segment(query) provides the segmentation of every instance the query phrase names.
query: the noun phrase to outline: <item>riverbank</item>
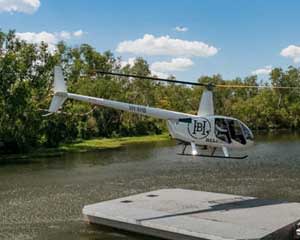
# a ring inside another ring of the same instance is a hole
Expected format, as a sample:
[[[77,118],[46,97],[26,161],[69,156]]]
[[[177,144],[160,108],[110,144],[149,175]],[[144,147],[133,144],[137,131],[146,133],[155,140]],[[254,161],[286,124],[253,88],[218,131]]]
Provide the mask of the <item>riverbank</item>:
[[[29,153],[23,154],[16,154],[0,155],[0,163],[6,162],[9,160],[19,160],[32,158],[47,157],[51,157],[60,156],[67,153],[85,152],[94,151],[99,151],[107,149],[113,149],[121,147],[125,145],[134,144],[153,142],[167,141],[170,140],[168,133],[158,135],[140,136],[129,137],[111,138],[81,140],[73,143],[63,144],[56,148],[40,148],[36,150]]]
[[[80,141],[76,143],[66,144],[63,145],[58,149],[64,152],[80,152],[95,151],[107,149],[112,149],[121,147],[124,145],[135,144],[151,142],[165,141],[170,140],[170,136],[167,133],[159,135],[141,136],[129,137],[115,138],[95,139]]]

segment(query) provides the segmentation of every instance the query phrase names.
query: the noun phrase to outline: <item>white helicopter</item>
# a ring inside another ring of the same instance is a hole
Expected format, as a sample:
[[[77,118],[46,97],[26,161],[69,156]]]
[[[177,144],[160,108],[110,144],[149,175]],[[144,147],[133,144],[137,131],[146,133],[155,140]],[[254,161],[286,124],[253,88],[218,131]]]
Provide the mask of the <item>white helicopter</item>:
[[[68,99],[72,99],[112,108],[125,111],[166,120],[171,137],[179,141],[185,145],[180,155],[221,158],[243,159],[248,156],[230,156],[228,149],[233,149],[246,148],[252,146],[254,142],[254,138],[252,132],[244,123],[237,119],[230,117],[214,115],[213,95],[212,92],[214,85],[158,78],[154,77],[148,77],[116,73],[95,71],[100,74],[107,74],[119,76],[154,80],[161,81],[203,86],[206,88],[202,95],[197,115],[190,114],[151,107],[127,103],[71,93],[67,92],[67,89],[61,67],[56,66],[54,70],[54,95],[47,116],[58,111],[64,102]],[[222,149],[224,155],[214,155],[218,148]],[[187,145],[191,145],[191,153],[185,153]],[[208,150],[209,154],[201,154],[201,150]]]

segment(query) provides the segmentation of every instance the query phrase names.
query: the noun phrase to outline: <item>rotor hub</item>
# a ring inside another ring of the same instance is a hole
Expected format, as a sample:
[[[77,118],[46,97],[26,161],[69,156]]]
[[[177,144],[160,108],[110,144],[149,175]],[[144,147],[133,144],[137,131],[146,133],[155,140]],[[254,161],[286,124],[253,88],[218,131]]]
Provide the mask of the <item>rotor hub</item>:
[[[215,85],[212,83],[208,83],[206,86],[206,87],[208,91],[212,91],[214,89]]]

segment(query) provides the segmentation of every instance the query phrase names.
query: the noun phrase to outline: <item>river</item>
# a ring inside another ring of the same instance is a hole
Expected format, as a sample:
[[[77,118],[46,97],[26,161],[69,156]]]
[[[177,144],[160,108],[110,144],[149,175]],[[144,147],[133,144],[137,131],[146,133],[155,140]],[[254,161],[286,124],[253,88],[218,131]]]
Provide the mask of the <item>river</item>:
[[[182,146],[176,146],[173,141],[165,142],[130,145],[119,149],[88,153],[68,154],[62,157],[55,158],[33,159],[20,163],[13,163],[0,165],[0,239],[53,239],[110,240],[114,239],[118,240],[145,239],[144,237],[119,232],[88,225],[83,222],[81,212],[84,205],[152,190],[164,188],[182,188],[259,197],[263,198],[296,201],[300,202],[300,134],[278,133],[276,134],[265,134],[257,136],[255,146],[247,151],[234,152],[239,155],[248,154],[249,158],[241,160],[211,159],[179,156],[175,154],[180,151]]]

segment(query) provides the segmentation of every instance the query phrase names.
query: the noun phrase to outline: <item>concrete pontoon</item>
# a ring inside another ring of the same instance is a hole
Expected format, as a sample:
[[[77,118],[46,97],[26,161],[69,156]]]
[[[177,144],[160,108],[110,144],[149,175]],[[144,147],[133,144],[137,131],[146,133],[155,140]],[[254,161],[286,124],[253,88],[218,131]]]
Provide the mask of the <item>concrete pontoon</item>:
[[[89,223],[102,225],[114,228],[172,240],[197,240],[201,239],[206,240],[237,240],[276,239],[285,240],[297,239],[296,232],[297,225],[300,221],[300,203],[289,203],[284,201],[264,200],[251,197],[178,189],[163,189],[155,191],[126,197],[119,199],[88,205],[83,208],[83,214],[85,218]]]

